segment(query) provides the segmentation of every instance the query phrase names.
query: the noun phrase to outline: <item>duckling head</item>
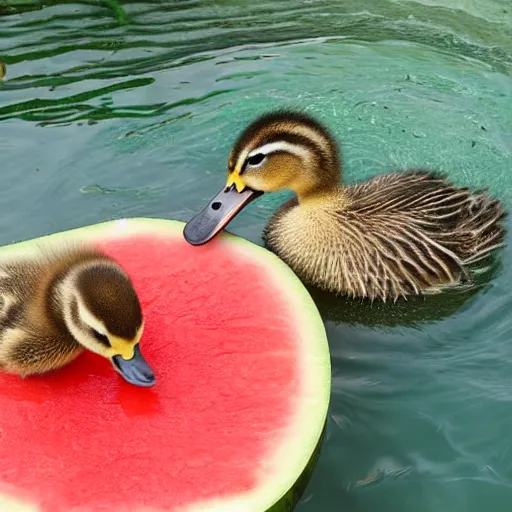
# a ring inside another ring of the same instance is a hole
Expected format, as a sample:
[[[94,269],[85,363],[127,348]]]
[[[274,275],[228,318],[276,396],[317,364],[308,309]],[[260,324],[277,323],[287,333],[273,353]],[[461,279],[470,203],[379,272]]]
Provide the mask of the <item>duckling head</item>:
[[[226,185],[199,214],[189,221],[184,229],[185,239],[194,246],[206,243],[222,229],[249,203],[264,193],[287,189],[294,191],[300,203],[332,194],[339,190],[341,169],[338,146],[326,127],[308,115],[292,111],[280,111],[261,116],[248,126],[238,138],[229,156]]]
[[[78,343],[85,348],[110,360],[115,370],[128,382],[137,386],[148,387],[155,385],[154,373],[142,355],[140,343],[144,327],[144,322],[140,302],[130,279],[118,265],[109,260],[99,260],[83,264],[69,273],[60,286],[60,300],[63,311],[63,319],[68,329]]]

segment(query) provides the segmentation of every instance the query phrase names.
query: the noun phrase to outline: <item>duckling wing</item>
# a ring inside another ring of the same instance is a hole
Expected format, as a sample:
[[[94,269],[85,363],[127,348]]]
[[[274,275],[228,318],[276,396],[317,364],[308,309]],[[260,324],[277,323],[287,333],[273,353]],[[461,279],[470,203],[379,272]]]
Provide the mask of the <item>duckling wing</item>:
[[[501,222],[507,214],[499,201],[489,196],[486,190],[478,190],[472,193],[467,187],[461,188],[456,187],[439,174],[420,170],[401,173],[396,173],[379,176],[352,189],[352,211],[395,219],[399,222],[422,229],[438,242],[451,248],[462,262],[479,258],[504,244],[505,231]]]
[[[48,284],[55,273],[58,261],[39,258],[34,260],[0,262],[0,370],[24,376],[36,373],[41,373],[64,366],[81,352],[80,346],[62,329],[49,319],[47,310]]]
[[[485,191],[472,192],[466,188],[457,188],[438,175],[423,170],[378,176],[371,180],[350,188],[350,208],[340,214],[340,228],[351,241],[348,245],[361,254],[372,255],[371,260],[364,261],[364,275],[373,277],[369,280],[377,284],[376,295],[404,295],[438,285],[457,282],[458,276],[467,274],[465,266],[482,258],[504,243],[504,228],[499,223],[506,214],[499,202],[489,197]]]
[[[29,298],[34,296],[36,285],[33,278],[31,278],[34,274],[34,269],[24,263],[17,264],[0,264],[0,344],[2,340],[2,333],[11,328],[19,326],[24,315]]]

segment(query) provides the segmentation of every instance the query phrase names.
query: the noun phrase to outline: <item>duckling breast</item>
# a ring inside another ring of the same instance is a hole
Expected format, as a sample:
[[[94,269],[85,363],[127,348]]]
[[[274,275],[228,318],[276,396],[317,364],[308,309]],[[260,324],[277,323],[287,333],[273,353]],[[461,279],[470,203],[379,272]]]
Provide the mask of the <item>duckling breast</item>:
[[[344,240],[340,235],[340,227],[336,212],[328,210],[302,207],[297,204],[295,199],[282,208],[271,218],[264,231],[263,238],[265,246],[283,260],[305,283],[314,285],[331,292],[344,293],[351,287],[346,274],[344,261],[347,256]]]

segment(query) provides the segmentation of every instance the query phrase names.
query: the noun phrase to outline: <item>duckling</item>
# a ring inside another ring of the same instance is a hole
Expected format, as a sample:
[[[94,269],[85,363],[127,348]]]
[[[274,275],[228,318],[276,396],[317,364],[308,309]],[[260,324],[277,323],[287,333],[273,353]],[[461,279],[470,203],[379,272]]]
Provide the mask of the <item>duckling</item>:
[[[368,181],[350,186],[341,184],[342,170],[339,147],[327,128],[311,116],[296,111],[279,111],[263,115],[248,126],[238,138],[229,156],[226,185],[201,212],[189,221],[184,228],[184,238],[193,245],[201,245],[213,238],[244,207],[263,193],[287,189],[296,194],[272,215],[263,232],[264,246],[276,254],[306,283],[336,295],[384,300],[438,292],[444,287],[470,281],[470,266],[483,259],[504,244],[505,230],[502,221],[506,214],[499,201],[490,197],[485,190],[471,191],[467,188],[457,188],[439,173],[418,169],[375,176]]]
[[[115,370],[129,383],[144,387],[154,386],[155,376],[141,353],[139,342],[143,333],[144,323],[140,302],[129,277],[115,260],[92,247],[75,245],[56,249],[39,246],[32,256],[4,256],[0,261],[0,370],[24,377],[56,370],[71,362],[85,349],[89,350],[110,360]]]

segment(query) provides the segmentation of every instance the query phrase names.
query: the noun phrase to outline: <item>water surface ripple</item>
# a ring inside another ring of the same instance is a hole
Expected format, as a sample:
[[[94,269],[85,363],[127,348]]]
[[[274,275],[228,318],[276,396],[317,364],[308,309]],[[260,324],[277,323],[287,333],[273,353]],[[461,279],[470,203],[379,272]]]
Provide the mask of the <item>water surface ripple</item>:
[[[303,108],[324,120],[342,143],[345,180],[350,183],[394,169],[418,166],[444,170],[457,184],[488,188],[509,207],[512,203],[512,9],[509,0],[357,0],[219,1],[97,2],[46,2],[42,9],[36,0],[23,4],[24,12],[0,2],[0,60],[7,64],[7,76],[0,84],[1,240],[0,244],[122,216],[155,216],[187,220],[222,186],[229,149],[237,133],[256,115],[270,108],[285,106]],[[512,363],[512,273],[510,247],[505,249],[501,263],[479,279],[477,288],[388,306],[333,299],[311,290],[326,322],[333,362],[333,389],[326,443],[313,479],[297,511],[323,511],[508,512],[512,501],[512,457],[508,437],[512,424],[512,403],[509,386]],[[232,222],[230,230],[257,243],[267,218],[288,193],[262,197]]]

